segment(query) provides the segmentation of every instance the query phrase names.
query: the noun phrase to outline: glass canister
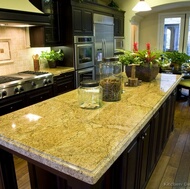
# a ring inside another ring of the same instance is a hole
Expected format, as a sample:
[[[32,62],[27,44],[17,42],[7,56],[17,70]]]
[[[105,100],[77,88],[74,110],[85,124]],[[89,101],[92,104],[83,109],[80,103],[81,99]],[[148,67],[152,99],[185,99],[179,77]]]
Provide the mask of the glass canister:
[[[102,86],[103,92],[103,101],[118,101],[121,99],[122,87],[122,65],[119,61],[119,58],[117,57],[112,57],[110,58],[104,58],[102,63],[100,65],[100,85]]]
[[[88,109],[94,109],[98,108],[102,106],[102,87],[100,86],[98,81],[92,80],[85,80],[80,83],[80,87],[78,89],[79,105],[81,108]]]

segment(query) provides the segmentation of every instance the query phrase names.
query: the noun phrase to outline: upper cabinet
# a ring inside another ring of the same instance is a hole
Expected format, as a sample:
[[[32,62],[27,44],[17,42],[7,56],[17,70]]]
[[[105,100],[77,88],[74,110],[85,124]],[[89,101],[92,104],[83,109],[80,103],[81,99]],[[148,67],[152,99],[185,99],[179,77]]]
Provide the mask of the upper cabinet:
[[[102,14],[114,17],[114,37],[124,37],[124,11],[120,11],[114,8],[96,3],[96,0],[82,0],[84,1],[76,0],[30,0],[36,7],[49,16],[50,22],[50,26],[30,27],[30,39],[31,47],[36,47],[67,46],[73,44],[73,36],[93,36],[93,14],[96,13]]]
[[[124,37],[124,13],[122,12],[118,12],[120,13],[114,14],[114,36],[117,37]]]
[[[61,33],[62,29],[60,13],[59,4],[59,0],[30,0],[30,2],[36,6],[39,9],[46,14],[49,15],[50,23],[50,25],[49,26],[45,26],[31,27],[30,30],[30,42],[32,47],[45,47],[58,45],[62,45],[62,37]]]
[[[73,24],[73,29],[74,35],[91,35],[89,36],[93,35],[93,14],[91,10],[87,10],[83,8],[75,7],[72,8]]]

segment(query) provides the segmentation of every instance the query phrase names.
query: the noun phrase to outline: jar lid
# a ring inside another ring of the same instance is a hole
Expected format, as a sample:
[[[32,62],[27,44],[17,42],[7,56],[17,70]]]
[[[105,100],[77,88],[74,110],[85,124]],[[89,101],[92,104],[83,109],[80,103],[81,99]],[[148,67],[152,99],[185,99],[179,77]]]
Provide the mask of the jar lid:
[[[111,57],[110,60],[113,61],[119,61],[119,57]]]
[[[103,62],[110,62],[111,60],[111,58],[109,57],[105,57],[104,59],[103,57]]]
[[[80,85],[83,87],[94,87],[99,86],[99,82],[95,80],[85,80],[81,82],[80,81]]]

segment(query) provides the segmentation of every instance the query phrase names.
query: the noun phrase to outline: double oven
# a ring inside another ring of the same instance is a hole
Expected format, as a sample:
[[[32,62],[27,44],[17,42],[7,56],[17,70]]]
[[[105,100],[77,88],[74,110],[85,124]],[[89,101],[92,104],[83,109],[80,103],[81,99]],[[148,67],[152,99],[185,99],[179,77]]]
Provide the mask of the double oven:
[[[95,72],[94,53],[94,37],[92,36],[74,36],[74,42],[75,60],[75,64],[76,82],[76,87],[79,87],[81,81],[89,79],[95,79]]]

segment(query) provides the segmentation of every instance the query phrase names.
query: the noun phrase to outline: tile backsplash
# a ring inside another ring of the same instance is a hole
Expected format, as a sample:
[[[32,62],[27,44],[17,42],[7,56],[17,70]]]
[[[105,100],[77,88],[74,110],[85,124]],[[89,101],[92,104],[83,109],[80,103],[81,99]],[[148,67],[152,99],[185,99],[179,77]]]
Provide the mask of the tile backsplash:
[[[8,41],[10,53],[10,59],[12,60],[5,61],[4,62],[0,55],[0,75],[4,75],[18,72],[28,70],[34,70],[32,55],[38,54],[40,55],[42,50],[49,50],[49,48],[30,48],[29,34],[27,28],[23,28],[5,27],[0,27],[0,43],[5,41],[7,42]],[[40,67],[44,67],[46,66],[41,63]],[[2,51],[3,53],[3,48]]]

